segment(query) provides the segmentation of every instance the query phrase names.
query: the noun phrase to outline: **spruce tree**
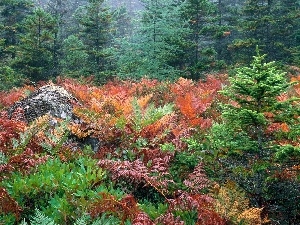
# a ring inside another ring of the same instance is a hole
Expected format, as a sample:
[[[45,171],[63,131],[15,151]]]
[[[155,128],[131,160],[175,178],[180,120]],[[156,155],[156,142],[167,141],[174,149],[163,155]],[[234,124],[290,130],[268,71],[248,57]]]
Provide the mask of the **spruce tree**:
[[[86,50],[89,56],[89,62],[90,72],[94,74],[99,75],[106,69],[106,62],[107,54],[105,50],[109,45],[111,32],[111,22],[112,18],[111,11],[105,5],[103,0],[89,0],[87,5],[79,8],[76,13],[76,19],[78,20],[79,26],[80,31],[79,36],[83,43],[87,48]]]
[[[181,71],[185,68],[187,62],[186,51],[187,43],[186,39],[190,32],[187,21],[181,17],[185,3],[172,0],[166,0],[162,1],[154,0],[143,0],[145,8],[141,13],[141,19],[139,20],[139,24],[135,24],[136,30],[133,37],[119,39],[119,49],[116,54],[118,71],[117,72],[120,77],[128,77],[138,79],[145,77],[160,79],[175,79],[181,75]]]
[[[237,69],[232,77],[229,78],[231,84],[221,92],[229,99],[229,103],[223,105],[222,117],[224,122],[220,124],[215,124],[212,129],[212,137],[211,148],[215,150],[219,158],[221,175],[226,179],[233,180],[239,184],[251,196],[252,204],[257,207],[269,207],[270,210],[275,205],[280,206],[281,202],[272,203],[274,195],[270,198],[268,187],[274,184],[274,179],[277,173],[281,173],[283,169],[294,165],[294,163],[300,160],[300,149],[295,140],[299,139],[299,99],[293,98],[287,98],[287,93],[291,85],[288,81],[285,73],[277,68],[274,62],[265,62],[265,55],[260,55],[257,49],[257,53],[249,67],[242,67]],[[292,181],[296,196],[300,193],[296,190],[299,185],[299,181]],[[292,199],[285,199],[284,194],[280,196],[291,203]],[[298,210],[300,206],[295,206],[294,210]]]
[[[254,50],[256,45],[259,45],[262,50],[267,54],[268,60],[273,60],[280,61],[284,63],[292,63],[295,54],[299,54],[297,47],[299,45],[296,40],[297,34],[299,34],[299,13],[300,5],[299,1],[291,0],[250,0],[245,2],[245,5],[243,6],[239,29],[241,31],[239,36],[235,39],[230,47],[236,52],[235,59],[238,62],[248,63],[251,59],[251,54]]]
[[[66,75],[73,77],[78,77],[86,75],[87,68],[88,62],[88,55],[86,51],[86,47],[79,38],[74,35],[70,35],[68,38],[63,41],[62,46],[63,59],[60,61],[60,65],[62,69],[63,74]]]
[[[214,48],[215,40],[216,42],[215,36],[220,26],[217,22],[217,8],[215,4],[208,0],[187,0],[182,16],[189,22],[189,27],[192,31],[188,38],[189,42],[189,46],[186,50],[187,56],[189,60],[188,68],[189,78],[196,79],[201,77],[202,73],[207,72],[215,62],[216,52]]]
[[[14,58],[16,53],[16,47],[19,43],[18,35],[23,32],[22,28],[23,27],[19,26],[23,19],[28,15],[29,15],[33,8],[33,3],[29,0],[1,0],[0,5],[0,40],[2,40],[2,49],[1,53],[3,57],[4,53],[6,57]]]
[[[57,32],[57,23],[55,19],[50,14],[46,12],[41,8],[36,8],[31,16],[27,16],[24,20],[22,24],[22,29],[24,29],[24,34],[19,35],[20,41],[18,48],[17,55],[13,66],[17,70],[22,74],[34,81],[45,80],[56,74],[54,72],[55,64],[53,60],[53,56],[55,35]]]

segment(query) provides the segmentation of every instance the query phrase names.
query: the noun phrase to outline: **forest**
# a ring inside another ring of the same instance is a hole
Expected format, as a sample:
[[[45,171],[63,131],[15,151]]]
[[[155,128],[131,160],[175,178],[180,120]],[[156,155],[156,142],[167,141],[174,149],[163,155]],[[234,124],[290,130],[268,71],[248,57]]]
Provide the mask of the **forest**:
[[[298,225],[300,221],[300,0],[48,0],[0,0],[0,225],[191,225]],[[48,90],[55,95],[46,99],[51,102],[58,96],[63,98],[57,105],[60,116],[53,115],[46,101],[40,109],[50,111],[41,115],[36,111],[29,117],[30,99],[36,100],[42,90]]]

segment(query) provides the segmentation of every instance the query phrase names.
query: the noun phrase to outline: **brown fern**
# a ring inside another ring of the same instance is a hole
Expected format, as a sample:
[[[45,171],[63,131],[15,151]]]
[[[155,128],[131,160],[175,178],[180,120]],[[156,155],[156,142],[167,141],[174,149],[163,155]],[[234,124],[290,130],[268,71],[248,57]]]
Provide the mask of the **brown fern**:
[[[111,213],[121,219],[121,224],[125,224],[124,223],[127,219],[134,220],[135,220],[140,213],[140,211],[137,205],[137,203],[132,195],[128,195],[124,196],[121,200],[116,199],[114,196],[108,193],[101,192],[100,194],[99,192],[99,199],[91,205],[89,212],[92,217],[94,218],[104,213]]]
[[[224,225],[226,224],[226,220],[219,215],[214,209],[214,200],[211,196],[199,194],[192,194],[182,191],[178,191],[175,196],[176,197],[168,201],[170,205],[169,207],[169,211],[180,210],[196,210],[198,214],[198,219],[196,224],[203,225]]]
[[[18,221],[20,218],[20,214],[22,210],[21,208],[16,201],[12,198],[11,197],[4,188],[0,187],[0,212],[7,214],[9,213],[13,213]]]

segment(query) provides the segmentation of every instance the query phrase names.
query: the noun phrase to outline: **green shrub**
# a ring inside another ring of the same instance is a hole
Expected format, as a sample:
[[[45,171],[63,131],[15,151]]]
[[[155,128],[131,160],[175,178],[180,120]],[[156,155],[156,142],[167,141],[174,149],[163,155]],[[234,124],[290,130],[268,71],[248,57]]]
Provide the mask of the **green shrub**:
[[[22,208],[22,217],[28,219],[29,219],[29,215],[33,215],[35,208],[41,209],[41,212],[52,219],[57,223],[62,224],[70,223],[70,222],[79,217],[87,210],[89,205],[97,196],[98,191],[96,189],[105,177],[105,172],[100,168],[96,166],[96,160],[86,157],[81,157],[71,162],[66,163],[56,158],[49,160],[44,164],[39,165],[30,175],[23,175],[18,172],[13,173],[9,179],[2,181],[2,186],[6,188],[11,197],[15,199]]]

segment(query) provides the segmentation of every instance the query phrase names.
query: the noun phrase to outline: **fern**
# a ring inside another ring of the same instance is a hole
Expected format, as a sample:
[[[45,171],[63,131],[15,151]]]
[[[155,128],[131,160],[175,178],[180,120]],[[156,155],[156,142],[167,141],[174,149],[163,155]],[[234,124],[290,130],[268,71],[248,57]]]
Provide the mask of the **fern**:
[[[85,214],[80,217],[81,218],[76,219],[75,224],[73,225],[86,225],[90,223],[88,222],[92,219],[91,218],[89,215]]]
[[[36,209],[35,212],[34,217],[33,215],[31,219],[30,220],[30,225],[57,225],[52,219],[48,217],[38,209]]]
[[[99,218],[99,222],[95,223],[97,224],[124,224],[125,221],[134,219],[136,216],[140,211],[137,205],[137,203],[132,195],[128,195],[124,196],[121,200],[119,200],[114,196],[109,193],[99,193],[100,198],[91,206],[90,211],[90,215],[94,218],[100,216],[98,215],[103,215]],[[111,213],[115,216],[108,216],[110,217],[102,216],[107,212]],[[116,220],[116,217],[120,218],[121,222],[122,223],[117,223],[115,222],[120,220]]]
[[[121,221],[117,218],[113,216],[107,216],[105,213],[101,215],[102,216],[98,218],[90,225],[113,225],[120,224]]]
[[[28,225],[28,224],[24,218],[21,223],[18,225]]]
[[[192,193],[201,193],[202,190],[206,188],[210,185],[210,182],[205,173],[205,170],[203,169],[203,165],[204,164],[200,163],[195,168],[193,173],[189,174],[187,179],[183,182],[185,186],[187,186]]]
[[[160,119],[164,116],[170,114],[174,111],[173,109],[173,105],[171,104],[167,104],[162,107],[155,107],[154,104],[149,104],[147,108],[144,109],[139,105],[137,100],[135,99],[132,104],[133,104],[134,113],[133,117],[132,122],[134,126],[134,130],[139,131],[143,128],[151,124],[152,124]]]

